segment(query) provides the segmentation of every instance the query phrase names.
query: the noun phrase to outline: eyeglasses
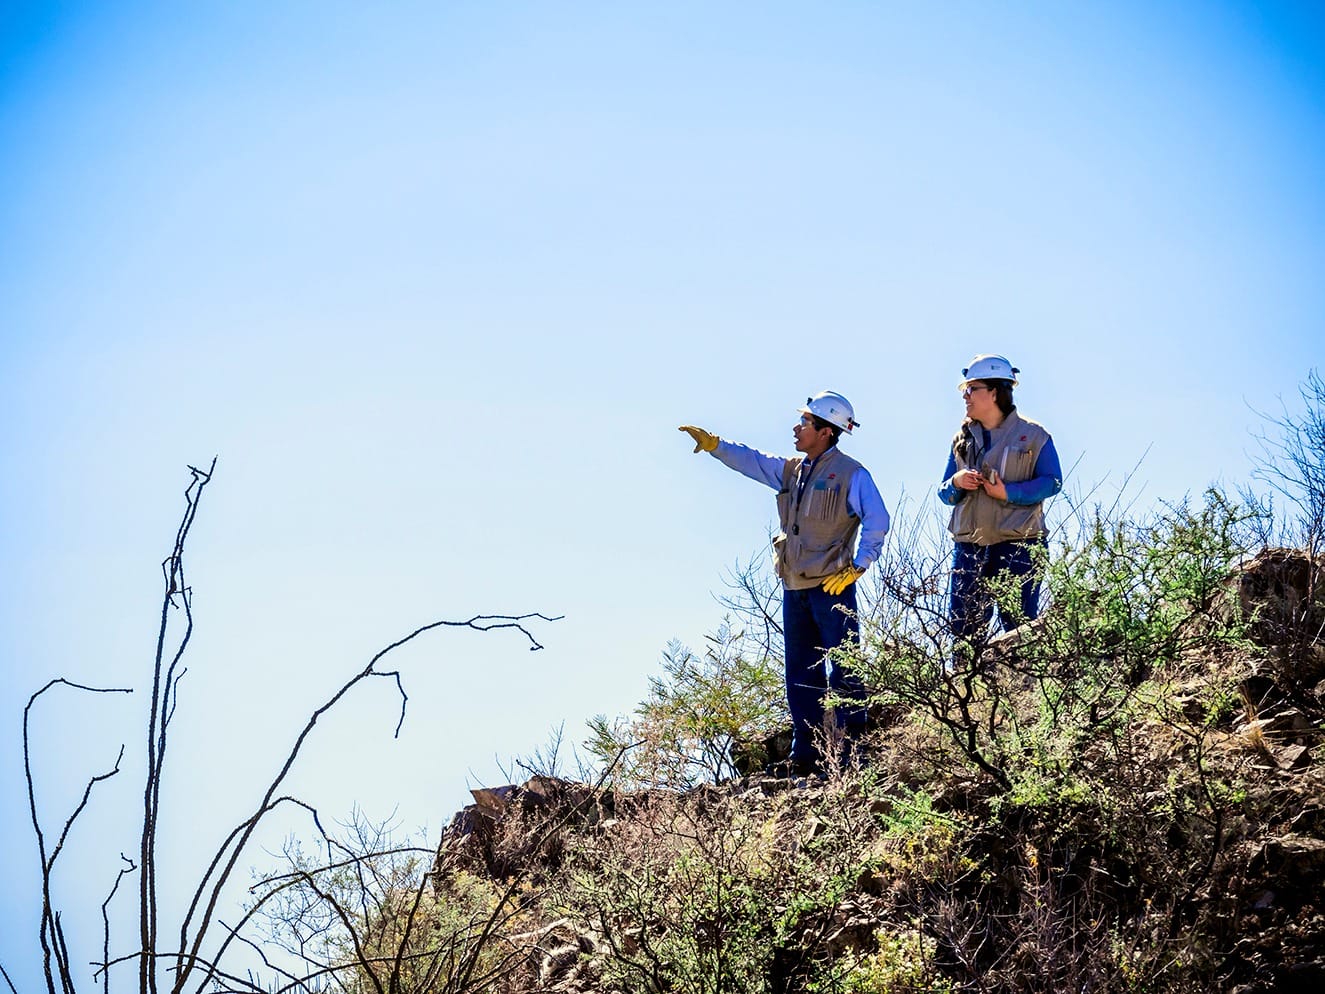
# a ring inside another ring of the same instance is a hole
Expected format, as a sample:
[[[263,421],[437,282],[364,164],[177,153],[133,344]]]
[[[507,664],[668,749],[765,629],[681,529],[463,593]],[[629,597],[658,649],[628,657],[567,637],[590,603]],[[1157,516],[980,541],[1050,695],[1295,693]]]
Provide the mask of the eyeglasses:
[[[961,396],[965,397],[976,391],[983,390],[991,390],[992,388],[982,383],[974,382],[960,385],[958,389]]]

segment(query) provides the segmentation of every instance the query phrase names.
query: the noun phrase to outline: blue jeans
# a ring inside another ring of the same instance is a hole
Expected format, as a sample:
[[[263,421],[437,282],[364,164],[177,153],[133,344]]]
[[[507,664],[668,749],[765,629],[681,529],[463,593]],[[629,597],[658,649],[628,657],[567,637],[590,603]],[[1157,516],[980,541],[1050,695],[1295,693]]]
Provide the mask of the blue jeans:
[[[828,691],[857,703],[834,708],[835,724],[849,736],[863,730],[866,718],[865,691],[858,679],[841,665],[829,665],[826,653],[849,640],[858,640],[856,588],[854,584],[835,597],[818,587],[801,590],[784,590],[783,611],[786,692],[793,725],[792,761],[812,762],[819,758],[814,735],[823,729],[825,713],[824,698]]]
[[[1021,579],[1019,612],[1006,603],[997,605],[1003,630],[1010,630],[1038,616],[1041,581],[1040,563],[1047,543],[1044,538],[1022,541],[1009,541],[986,546],[963,542],[955,543],[951,578],[949,619],[954,638],[980,641],[986,635],[995,607],[995,599],[987,581],[1001,573]]]

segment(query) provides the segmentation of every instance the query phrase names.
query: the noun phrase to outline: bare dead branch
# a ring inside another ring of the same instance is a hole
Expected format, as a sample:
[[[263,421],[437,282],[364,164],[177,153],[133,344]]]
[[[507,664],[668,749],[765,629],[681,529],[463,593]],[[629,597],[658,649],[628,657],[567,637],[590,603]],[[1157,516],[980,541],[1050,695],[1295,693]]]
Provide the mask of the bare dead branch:
[[[291,986],[298,985],[306,990],[307,976],[302,980],[271,961],[262,947],[237,931],[242,924],[236,928],[232,928],[223,920],[218,920],[218,924],[221,928],[225,929],[231,938],[251,948],[257,955],[267,969],[291,982]],[[288,985],[283,990],[292,989]]]
[[[109,994],[109,972],[106,965],[109,960],[110,934],[110,925],[108,908],[116,893],[123,877],[137,869],[135,864],[121,853],[120,858],[127,867],[122,866],[116,876],[115,881],[107,897],[101,906],[103,925],[103,956],[100,964],[92,964],[101,968],[94,974],[94,980],[98,973],[102,976],[103,984],[103,994]]]
[[[90,779],[76,808],[67,818],[53,850],[47,854],[46,838],[41,826],[36,799],[35,779],[32,771],[30,730],[32,709],[39,698],[54,687],[63,686],[91,693],[132,693],[131,688],[99,688],[77,683],[63,678],[55,678],[31,695],[23,712],[23,747],[25,776],[28,794],[30,816],[36,838],[41,868],[42,894],[42,911],[40,931],[44,974],[49,994],[55,994],[55,979],[51,966],[52,958],[61,980],[61,990],[72,991],[73,985],[66,951],[58,930],[59,915],[51,902],[51,881],[56,863],[75,822],[86,808],[95,785],[118,773],[124,750],[122,745],[113,769]]]
[[[197,514],[203,490],[213,477],[217,460],[215,456],[206,472],[190,466],[191,480],[185,491],[185,510],[176,533],[173,549],[162,565],[165,586],[154,661],[152,694],[147,731],[143,821],[140,848],[140,930],[142,958],[140,962],[140,994],[156,994],[156,977],[152,965],[157,949],[156,837],[159,815],[161,774],[166,752],[168,727],[174,712],[174,692],[178,684],[176,669],[191,638],[193,627],[190,592],[185,581],[184,552],[187,538]],[[171,611],[178,607],[175,600],[177,593],[185,611],[185,630],[169,663],[163,670]]]
[[[524,624],[533,619],[549,622],[560,620],[562,616],[551,617],[538,612],[520,615],[476,615],[465,621],[440,620],[420,627],[377,652],[363,669],[352,677],[321,706],[312,712],[255,812],[236,827],[218,851],[195,892],[180,926],[179,956],[181,967],[171,991],[177,994],[187,982],[192,970],[192,964],[206,934],[222,892],[257,825],[269,810],[274,796],[288,775],[319,720],[363,680],[390,674],[376,669],[377,663],[388,654],[428,632],[442,628],[469,628],[479,631],[513,629],[524,635],[529,642],[531,651],[542,649],[541,645]],[[190,933],[195,917],[198,922]]]

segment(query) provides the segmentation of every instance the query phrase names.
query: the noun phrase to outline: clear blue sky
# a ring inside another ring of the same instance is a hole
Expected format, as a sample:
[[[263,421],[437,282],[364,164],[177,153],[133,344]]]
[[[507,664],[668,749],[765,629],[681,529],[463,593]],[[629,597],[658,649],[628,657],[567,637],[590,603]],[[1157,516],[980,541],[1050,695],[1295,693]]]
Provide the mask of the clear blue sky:
[[[889,503],[929,506],[961,408],[953,386],[972,353],[1003,351],[1023,370],[1019,406],[1050,428],[1078,489],[1116,489],[1141,458],[1143,502],[1246,478],[1255,408],[1274,409],[1322,358],[1325,282],[1325,17],[1310,3],[339,3],[7,4],[0,13],[0,699],[0,832],[8,884],[0,898],[0,964],[35,985],[37,905],[19,747],[22,704],[50,677],[140,688],[134,696],[90,703],[50,697],[40,715],[40,797],[55,820],[124,742],[138,756],[163,558],[170,549],[189,465],[220,459],[194,533],[190,562],[197,626],[165,790],[164,861],[183,881],[250,805],[305,714],[387,642],[429,620],[532,611],[566,615],[530,654],[517,638],[440,632],[402,657],[411,708],[401,740],[392,742],[397,702],[385,685],[362,693],[315,739],[294,786],[334,818],[359,802],[370,815],[438,827],[468,800],[467,785],[501,779],[497,760],[533,751],[559,723],[578,741],[586,716],[630,710],[670,637],[696,644],[721,616],[712,596],[726,567],[759,552],[774,514],[771,494],[691,451],[675,426],[688,421],[770,451],[789,452],[794,407],[821,388],[846,393],[864,425],[844,448],[869,466]],[[91,929],[121,851],[134,851],[132,759],[72,843],[62,887],[71,929]]]

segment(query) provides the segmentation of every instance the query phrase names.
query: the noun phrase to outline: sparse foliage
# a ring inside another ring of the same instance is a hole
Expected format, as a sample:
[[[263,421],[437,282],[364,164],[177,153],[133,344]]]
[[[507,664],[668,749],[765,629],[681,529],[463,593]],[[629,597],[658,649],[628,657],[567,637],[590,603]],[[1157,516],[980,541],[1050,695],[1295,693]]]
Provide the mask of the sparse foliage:
[[[1298,391],[1304,409],[1296,414],[1285,404],[1278,415],[1261,414],[1268,427],[1255,437],[1260,451],[1254,459],[1253,478],[1267,485],[1297,510],[1293,520],[1281,520],[1286,541],[1314,555],[1325,550],[1325,379],[1313,369]]]
[[[1229,577],[1244,551],[1246,513],[1212,489],[1197,509],[1184,501],[1139,524],[1095,513],[1074,542],[1066,542],[1043,564],[1051,605],[1041,618],[1005,636],[953,646],[935,604],[938,564],[933,555],[898,553],[896,573],[885,578],[887,606],[863,627],[863,655],[853,663],[875,689],[878,703],[922,716],[945,736],[950,746],[1001,792],[1011,792],[1026,773],[1025,756],[1034,756],[1036,777],[1048,767],[1065,774],[1075,767],[1084,749],[1133,720],[1138,689],[1151,674],[1191,656],[1243,646],[1243,621],[1228,596]],[[1015,582],[995,587],[996,597],[1016,599]]]
[[[434,848],[395,842],[385,826],[371,823],[357,812],[340,836],[326,839],[327,852],[313,857],[294,839],[282,853],[288,868],[254,882],[248,916],[258,922],[267,947],[284,952],[292,965],[280,970],[286,990],[315,991],[328,986],[348,994],[478,991],[493,985],[512,971],[511,950],[487,939],[518,915],[518,906],[504,900],[500,885],[462,870],[447,874],[444,891],[434,873]]]
[[[786,718],[781,664],[764,653],[761,641],[726,621],[708,638],[701,656],[674,640],[663,654],[664,675],[650,680],[649,695],[630,718],[613,720],[599,714],[589,722],[591,736],[585,749],[603,763],[625,752],[612,782],[620,786],[686,789],[700,783],[725,780],[735,775],[731,749],[734,741],[755,739],[776,730]]]

